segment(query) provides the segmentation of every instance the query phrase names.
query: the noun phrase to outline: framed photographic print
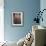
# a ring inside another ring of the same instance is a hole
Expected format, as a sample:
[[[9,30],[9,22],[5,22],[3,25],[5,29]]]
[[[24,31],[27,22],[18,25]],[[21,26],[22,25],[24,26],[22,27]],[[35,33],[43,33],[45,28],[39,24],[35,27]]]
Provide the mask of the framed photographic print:
[[[23,12],[12,12],[12,25],[17,26],[23,26]]]

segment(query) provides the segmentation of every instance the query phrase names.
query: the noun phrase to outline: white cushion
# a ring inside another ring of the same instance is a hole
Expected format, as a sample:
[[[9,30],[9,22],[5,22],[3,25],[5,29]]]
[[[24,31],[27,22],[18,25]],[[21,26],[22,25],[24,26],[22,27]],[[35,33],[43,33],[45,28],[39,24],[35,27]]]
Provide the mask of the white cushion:
[[[25,38],[25,37],[21,39],[17,42],[17,46],[23,46],[23,45]]]

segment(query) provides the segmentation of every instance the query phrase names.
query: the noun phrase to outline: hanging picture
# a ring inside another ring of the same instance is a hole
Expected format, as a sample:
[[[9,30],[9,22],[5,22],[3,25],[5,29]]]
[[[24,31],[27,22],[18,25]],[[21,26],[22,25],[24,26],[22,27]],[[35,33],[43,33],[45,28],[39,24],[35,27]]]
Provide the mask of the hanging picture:
[[[12,25],[17,26],[23,26],[23,12],[12,12]]]

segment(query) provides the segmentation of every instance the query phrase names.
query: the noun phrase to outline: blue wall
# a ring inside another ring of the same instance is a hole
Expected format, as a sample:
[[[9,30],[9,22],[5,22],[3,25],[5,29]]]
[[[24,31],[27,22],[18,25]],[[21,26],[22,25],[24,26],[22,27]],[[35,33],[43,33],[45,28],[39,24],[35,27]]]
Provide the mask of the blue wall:
[[[5,34],[4,32],[5,38],[5,40],[10,41],[17,41],[21,38],[23,37],[31,30],[33,18],[36,16],[35,11],[36,13],[39,8],[40,10],[40,0],[4,0],[4,7],[5,5],[4,10],[4,21],[5,19],[4,24],[4,28]],[[11,18],[13,10],[14,11],[23,11],[24,13],[24,26],[22,27],[13,27],[11,23]]]

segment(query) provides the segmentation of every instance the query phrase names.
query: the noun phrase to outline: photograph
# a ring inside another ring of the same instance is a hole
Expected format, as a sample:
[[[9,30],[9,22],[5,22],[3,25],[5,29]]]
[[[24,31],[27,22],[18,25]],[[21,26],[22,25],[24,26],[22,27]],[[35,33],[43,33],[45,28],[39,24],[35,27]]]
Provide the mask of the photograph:
[[[23,24],[23,12],[12,12],[12,25],[18,26],[22,26]]]

